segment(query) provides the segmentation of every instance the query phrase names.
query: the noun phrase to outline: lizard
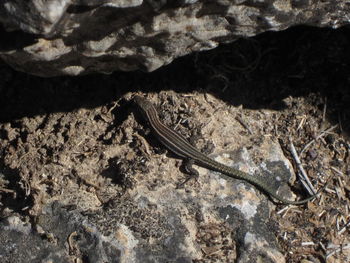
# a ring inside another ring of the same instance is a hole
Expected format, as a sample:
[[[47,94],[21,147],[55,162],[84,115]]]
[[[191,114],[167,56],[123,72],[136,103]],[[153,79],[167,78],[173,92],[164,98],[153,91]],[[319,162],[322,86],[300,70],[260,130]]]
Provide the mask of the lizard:
[[[308,198],[296,201],[287,200],[276,193],[269,184],[262,180],[263,178],[252,175],[228,166],[214,160],[201,152],[193,146],[181,135],[172,129],[163,124],[160,120],[157,111],[152,103],[143,97],[136,95],[133,99],[140,110],[143,116],[149,124],[157,139],[169,150],[178,156],[186,160],[187,160],[187,170],[194,175],[198,177],[198,171],[191,167],[194,164],[220,173],[232,178],[243,180],[251,184],[259,189],[266,194],[284,204],[295,205],[299,205],[304,204],[315,198],[319,193],[320,191]]]

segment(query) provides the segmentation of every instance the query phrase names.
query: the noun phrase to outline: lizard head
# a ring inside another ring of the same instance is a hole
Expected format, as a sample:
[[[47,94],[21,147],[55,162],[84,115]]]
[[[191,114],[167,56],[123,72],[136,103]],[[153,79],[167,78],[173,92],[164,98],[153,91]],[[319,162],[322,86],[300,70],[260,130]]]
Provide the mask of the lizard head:
[[[149,101],[144,98],[140,96],[137,96],[137,94],[134,98],[135,103],[140,107],[142,111],[146,112],[150,110],[153,106]]]
[[[157,115],[157,113],[152,103],[143,97],[139,96],[136,95],[134,98],[134,102],[137,104],[141,112],[141,114],[146,118],[147,122],[151,116],[156,117]]]

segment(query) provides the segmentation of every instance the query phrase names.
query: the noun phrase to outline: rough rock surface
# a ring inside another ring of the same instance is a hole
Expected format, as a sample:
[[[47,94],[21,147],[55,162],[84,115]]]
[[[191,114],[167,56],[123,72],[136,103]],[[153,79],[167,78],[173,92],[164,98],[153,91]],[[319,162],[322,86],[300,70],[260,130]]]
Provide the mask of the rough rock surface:
[[[262,201],[252,186],[222,177],[217,174],[201,169],[201,189],[197,191],[188,191],[176,189],[168,184],[152,189],[140,185],[126,197],[110,202],[107,206],[91,212],[83,211],[75,206],[62,205],[56,201],[46,206],[38,217],[34,225],[15,216],[10,217],[0,223],[0,259],[4,262],[23,263],[29,258],[34,262],[86,262],[190,262],[199,261],[220,262],[220,258],[228,259],[232,262],[266,262],[285,263],[284,258],[277,247],[271,224],[266,200]],[[282,155],[279,146],[268,141],[262,148],[269,157],[261,166],[261,170],[277,173],[284,177],[290,176],[290,164]],[[254,166],[246,149],[240,151],[220,155],[216,159],[228,163],[233,162],[242,168]]]
[[[113,237],[103,236],[79,213],[68,208],[64,208],[55,202],[51,205],[46,207],[44,213],[38,217],[38,221],[36,225],[36,231],[31,223],[22,221],[20,217],[14,216],[9,217],[0,226],[1,233],[0,236],[0,258],[1,262],[11,262],[15,263],[22,262],[82,262],[86,261],[99,263],[106,262],[120,262],[121,251],[126,250],[133,245],[131,241],[129,244],[123,244],[123,240],[118,241]],[[79,259],[83,261],[76,261]]]
[[[26,1],[13,0],[0,2],[0,17],[2,41],[0,45],[0,57],[16,69],[40,76],[75,75],[97,72],[108,73],[118,70],[129,71],[138,69],[152,71],[171,62],[176,58],[190,53],[214,48],[221,43],[227,43],[241,37],[248,37],[270,30],[278,31],[299,24],[335,28],[348,24],[350,7],[346,1],[340,0],[313,1],[293,0],[237,0],[233,1],[225,0],[208,1],[202,0],[155,1],[95,0],[53,0],[49,1],[33,0]]]

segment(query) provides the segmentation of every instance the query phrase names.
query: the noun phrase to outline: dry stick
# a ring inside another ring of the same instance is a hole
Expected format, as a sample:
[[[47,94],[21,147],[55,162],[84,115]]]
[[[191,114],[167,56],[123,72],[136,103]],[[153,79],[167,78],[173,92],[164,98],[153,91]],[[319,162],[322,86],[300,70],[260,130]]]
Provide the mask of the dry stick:
[[[293,143],[291,138],[289,138],[290,142],[290,150],[295,161],[297,165],[297,167],[300,172],[298,174],[304,187],[308,190],[309,194],[313,195],[317,193],[306,173],[306,172],[303,167],[300,160]]]
[[[1,187],[0,188],[0,192],[13,193],[16,191],[9,189]]]
[[[284,212],[290,208],[290,206],[285,206],[285,207],[278,211],[277,214],[280,214]],[[283,217],[283,216],[282,215],[282,217]]]
[[[325,120],[327,108],[327,97],[325,97],[325,101],[323,110],[322,121],[323,123]]]
[[[326,259],[327,259],[336,253],[342,250],[350,249],[350,244],[346,244],[345,246],[339,245],[338,245],[336,249],[326,255]],[[328,247],[327,250],[330,250]]]
[[[349,225],[350,227],[350,221],[348,221],[343,228],[338,231],[338,234],[343,234],[341,233],[345,232],[346,229]]]
[[[322,242],[319,242],[319,244],[322,250],[327,254],[327,250],[325,246]]]
[[[120,99],[116,100],[112,107],[108,110],[108,114],[110,114],[114,108],[117,108],[115,107],[120,106],[119,103],[121,101],[121,97]]]
[[[343,177],[346,175],[341,171],[335,167],[334,166],[330,166],[331,169]]]
[[[335,125],[331,127],[326,130],[322,131],[316,138],[312,140],[304,146],[304,147],[300,153],[300,155],[309,147],[317,140],[321,138],[326,134],[330,132],[339,126],[338,125],[337,123],[336,125]]]
[[[303,242],[302,241],[301,246],[311,246],[315,245],[315,243],[311,241],[307,242]]]
[[[338,112],[338,117],[339,129],[341,133],[343,132],[341,119],[340,112]]]
[[[248,126],[240,116],[236,116],[235,118],[244,128],[248,130],[249,134],[252,135],[253,133],[249,126]]]

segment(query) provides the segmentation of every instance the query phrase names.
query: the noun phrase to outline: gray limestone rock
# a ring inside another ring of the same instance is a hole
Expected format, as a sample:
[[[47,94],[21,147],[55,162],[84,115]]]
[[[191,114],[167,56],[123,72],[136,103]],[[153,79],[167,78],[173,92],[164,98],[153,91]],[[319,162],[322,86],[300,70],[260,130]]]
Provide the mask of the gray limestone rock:
[[[230,262],[265,262],[284,263],[285,259],[277,247],[274,232],[277,231],[269,219],[269,211],[267,199],[250,185],[203,169],[199,180],[202,186],[194,191],[187,189],[177,189],[166,184],[150,189],[142,185],[120,198],[117,198],[94,211],[84,210],[75,206],[63,205],[55,201],[45,207],[34,223],[24,222],[14,215],[0,222],[0,262],[23,263],[30,259],[34,262],[122,262],[146,263],[151,262],[222,262],[222,258]],[[264,171],[267,180],[274,178],[273,173],[279,174],[275,187],[284,196],[288,195],[286,189],[280,189],[291,176],[291,167],[278,145],[273,143],[265,145],[268,156],[259,168],[255,165],[246,149],[215,156],[216,159],[240,169],[250,169]]]
[[[6,0],[0,2],[0,17],[2,40],[0,47],[0,58],[18,70],[45,77],[61,75],[77,75],[97,72],[108,73],[119,70],[126,71],[140,70],[151,71],[170,63],[176,58],[191,53],[215,48],[221,43],[231,42],[241,37],[249,37],[269,30],[278,31],[299,24],[335,28],[348,24],[350,7],[346,1],[338,0],[313,1],[303,0],[219,0],[213,1],[197,0],[149,1],[133,0],[52,0],[48,1],[36,0],[21,1],[17,0]]]

